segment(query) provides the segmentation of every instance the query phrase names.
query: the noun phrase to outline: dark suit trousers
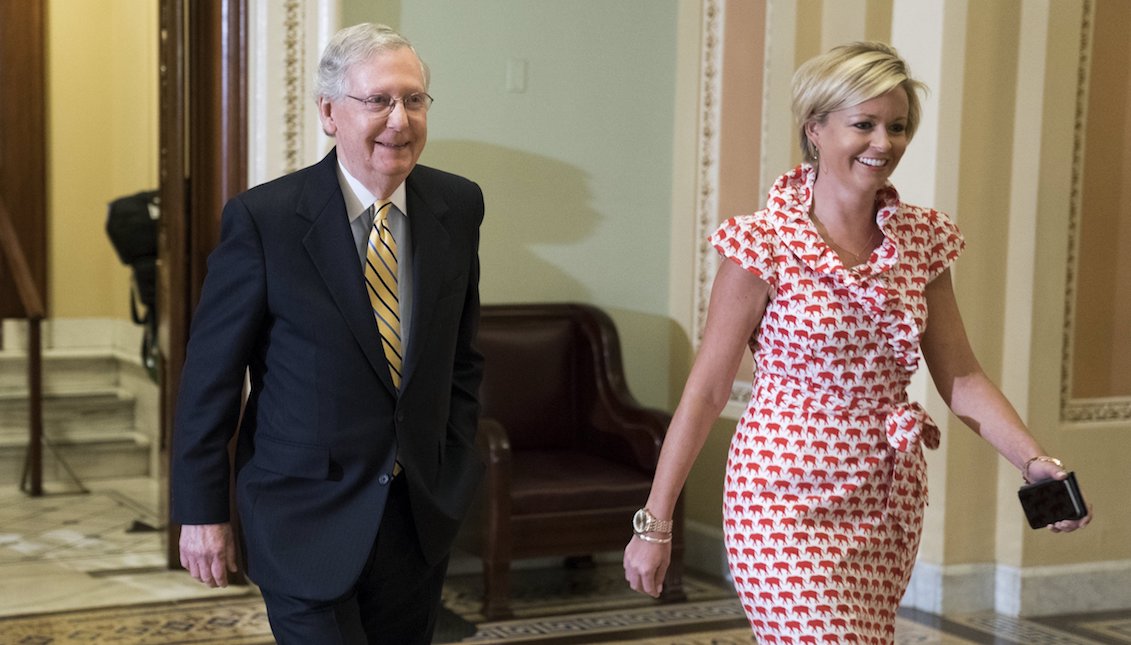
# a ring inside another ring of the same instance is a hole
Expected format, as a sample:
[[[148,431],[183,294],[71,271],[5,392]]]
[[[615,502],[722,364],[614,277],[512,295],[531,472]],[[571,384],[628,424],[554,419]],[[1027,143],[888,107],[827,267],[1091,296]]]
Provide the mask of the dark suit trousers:
[[[366,565],[356,586],[343,597],[326,601],[317,601],[286,596],[262,589],[273,634],[280,645],[393,645],[430,644],[436,621],[448,558],[430,566],[424,561],[410,513],[407,487],[403,476],[393,480],[378,534]]]

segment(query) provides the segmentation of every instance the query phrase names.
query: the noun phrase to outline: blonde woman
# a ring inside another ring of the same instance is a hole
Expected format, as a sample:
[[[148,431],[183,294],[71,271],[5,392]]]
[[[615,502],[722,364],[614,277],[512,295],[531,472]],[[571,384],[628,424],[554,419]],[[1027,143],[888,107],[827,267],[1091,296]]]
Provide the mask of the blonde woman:
[[[703,342],[667,435],[646,508],[637,513],[634,536],[623,554],[626,578],[634,590],[657,596],[670,557],[669,522],[676,499],[710,428],[726,403],[734,374],[748,346],[756,365],[750,405],[736,427],[729,454],[724,495],[724,539],[735,585],[759,642],[893,642],[896,609],[907,585],[919,545],[927,488],[923,447],[937,448],[940,432],[920,405],[907,399],[906,388],[922,354],[940,394],[953,411],[1031,481],[1066,477],[1065,469],[1039,446],[998,388],[989,381],[969,347],[948,270],[965,245],[958,228],[940,211],[903,203],[889,181],[921,119],[918,95],[924,89],[892,47],[879,43],[856,43],[836,48],[803,64],[793,80],[793,105],[804,162],[780,177],[771,189],[765,210],[726,221],[710,239],[725,259],[715,279]],[[1052,531],[1070,531],[1088,524],[1089,518],[1055,523]]]

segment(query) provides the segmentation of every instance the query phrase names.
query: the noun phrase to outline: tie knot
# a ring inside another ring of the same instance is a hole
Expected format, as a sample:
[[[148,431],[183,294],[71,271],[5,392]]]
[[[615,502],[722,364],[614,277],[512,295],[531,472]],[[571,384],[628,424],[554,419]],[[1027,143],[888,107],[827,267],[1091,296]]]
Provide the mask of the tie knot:
[[[377,220],[381,219],[388,220],[388,214],[391,210],[392,202],[387,200],[379,200],[373,204],[374,219]]]

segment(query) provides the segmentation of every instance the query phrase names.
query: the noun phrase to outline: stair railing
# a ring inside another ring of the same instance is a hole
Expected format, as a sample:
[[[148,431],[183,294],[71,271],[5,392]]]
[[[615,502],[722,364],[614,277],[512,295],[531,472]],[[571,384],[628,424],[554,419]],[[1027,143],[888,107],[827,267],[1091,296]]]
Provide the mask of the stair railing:
[[[8,210],[0,197],[0,250],[6,259],[9,270],[13,277],[28,325],[27,348],[28,359],[29,423],[29,441],[20,489],[32,496],[41,496],[43,492],[43,471],[42,467],[43,425],[42,405],[43,393],[41,322],[46,317],[43,300],[34,281],[23,251],[19,243]]]

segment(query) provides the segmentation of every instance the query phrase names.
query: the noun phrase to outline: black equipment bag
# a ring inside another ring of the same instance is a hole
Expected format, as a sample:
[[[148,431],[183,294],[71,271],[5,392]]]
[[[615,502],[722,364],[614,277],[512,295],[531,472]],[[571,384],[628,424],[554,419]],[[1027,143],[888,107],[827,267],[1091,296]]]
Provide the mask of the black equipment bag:
[[[156,378],[157,362],[156,330],[157,324],[155,312],[156,296],[156,270],[158,223],[160,213],[158,191],[145,191],[116,199],[109,204],[109,212],[106,224],[106,231],[121,262],[132,269],[132,278],[130,301],[131,315],[135,323],[145,326],[142,348],[142,359],[151,376]],[[145,312],[139,311],[139,305]]]

